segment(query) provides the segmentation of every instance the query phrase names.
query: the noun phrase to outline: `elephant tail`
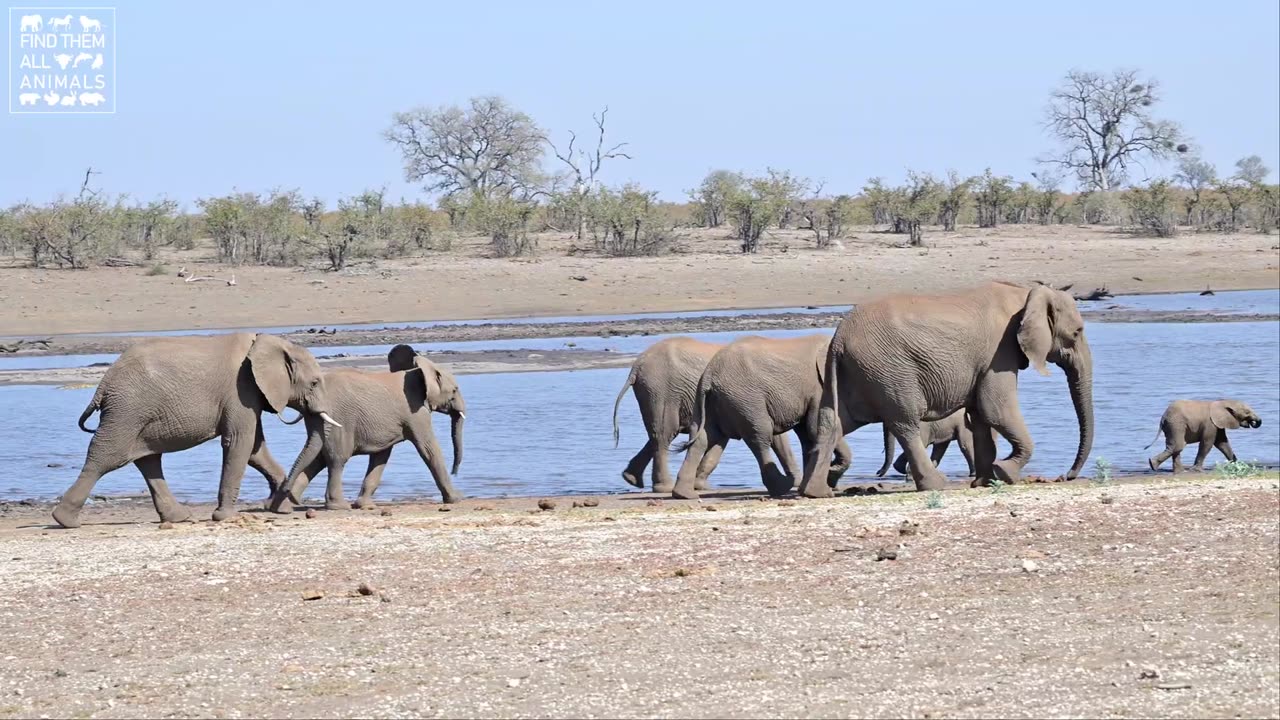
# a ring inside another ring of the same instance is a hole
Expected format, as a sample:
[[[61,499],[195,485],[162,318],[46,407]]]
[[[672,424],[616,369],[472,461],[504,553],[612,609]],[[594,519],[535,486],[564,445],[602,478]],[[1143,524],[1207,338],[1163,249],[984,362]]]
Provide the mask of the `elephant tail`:
[[[1144,449],[1148,448],[1158,440],[1162,433],[1164,427],[1158,427],[1157,432],[1153,440],[1148,443],[1144,448]]]
[[[92,399],[80,416],[78,421],[78,425],[81,430],[88,433],[94,433],[97,428],[91,429],[86,426],[86,422],[92,414],[100,409],[102,400],[103,390],[100,383]]]
[[[636,381],[638,373],[638,368],[633,365],[626,381],[615,399],[615,404],[613,410],[613,437],[615,445],[615,450],[618,446],[620,437],[617,415],[620,404],[623,398],[632,387]]]
[[[884,460],[882,465],[875,475],[880,478],[885,475],[892,463],[896,449],[896,441],[886,424],[882,424],[883,429],[884,449]]]

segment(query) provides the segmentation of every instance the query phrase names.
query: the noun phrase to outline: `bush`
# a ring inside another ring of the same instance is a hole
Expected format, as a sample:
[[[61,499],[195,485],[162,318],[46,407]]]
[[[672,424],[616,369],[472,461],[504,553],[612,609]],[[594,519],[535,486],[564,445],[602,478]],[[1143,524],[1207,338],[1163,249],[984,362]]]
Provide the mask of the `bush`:
[[[487,198],[476,194],[465,206],[464,210],[470,225],[489,237],[496,257],[513,257],[533,254],[537,247],[536,240],[528,233],[528,224],[536,208],[534,204],[509,197],[500,197]]]
[[[1004,215],[1005,209],[1012,199],[1013,191],[1010,178],[1006,176],[994,176],[988,167],[983,175],[972,178],[970,182],[973,187],[973,194],[977,212],[977,221],[980,228],[993,228],[997,226]]]
[[[1174,237],[1177,233],[1177,224],[1174,194],[1168,180],[1160,179],[1151,181],[1146,188],[1138,187],[1131,188],[1124,195],[1124,200],[1131,213],[1131,221],[1142,233],[1159,237]]]
[[[742,186],[734,190],[727,200],[727,213],[730,221],[734,226],[743,253],[753,253],[758,251],[760,238],[766,229],[780,224],[786,212],[797,202],[807,183],[783,171],[768,169],[766,177],[748,178]]]
[[[616,191],[603,187],[585,198],[585,217],[598,247],[612,256],[658,255],[668,251],[671,241],[671,223],[657,207],[657,192],[644,190],[629,184]]]
[[[1120,224],[1125,217],[1126,209],[1118,193],[1106,191],[1089,191],[1076,197],[1079,214],[1086,224]]]

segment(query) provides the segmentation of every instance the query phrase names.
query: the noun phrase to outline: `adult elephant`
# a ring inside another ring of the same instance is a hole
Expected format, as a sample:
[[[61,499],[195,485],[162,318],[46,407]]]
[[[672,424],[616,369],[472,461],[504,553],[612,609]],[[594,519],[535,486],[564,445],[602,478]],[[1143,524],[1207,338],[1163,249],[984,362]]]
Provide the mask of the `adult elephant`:
[[[799,469],[779,452],[785,471],[780,471],[774,460],[774,439],[794,429],[806,455],[813,449],[823,385],[824,363],[830,338],[822,333],[793,338],[775,339],[751,335],[738,338],[714,355],[698,383],[697,398],[689,441],[678,449],[687,452],[671,494],[676,498],[693,499],[698,497],[697,481],[704,481],[714,469],[729,439],[741,439],[749,446],[760,467],[762,480],[769,493],[776,496],[792,490]],[[851,464],[852,452],[841,436],[826,451],[832,486]],[[830,466],[832,451],[836,454],[836,466]]]
[[[53,511],[54,520],[67,529],[80,526],[79,514],[96,481],[103,475],[132,462],[143,475],[161,521],[179,522],[190,518],[190,512],[173,497],[163,477],[161,454],[189,449],[216,437],[222,437],[222,470],[214,521],[235,516],[234,508],[247,464],[265,476],[273,494],[284,483],[284,472],[266,447],[261,420],[262,410],[279,414],[286,406],[337,425],[328,414],[330,406],[319,365],[308,350],[269,334],[236,333],[202,337],[144,339],[128,347],[106,372],[79,421],[81,429],[94,434],[78,478]],[[97,430],[89,430],[84,423],[96,410],[101,412]]]
[[[839,323],[828,352],[818,432],[820,439],[807,454],[800,492],[808,497],[829,497],[832,491],[825,482],[831,448],[841,436],[869,423],[882,421],[906,451],[917,490],[941,489],[946,479],[930,462],[919,433],[921,422],[940,420],[964,406],[970,410],[978,485],[987,484],[994,478],[1009,484],[1018,481],[1034,447],[1018,405],[1017,372],[1030,366],[1048,376],[1048,361],[1064,369],[1079,428],[1076,458],[1065,478],[1076,478],[1091,450],[1094,428],[1092,393],[1092,360],[1081,317],[1070,295],[1039,284],[1031,288],[996,281],[949,295],[895,295],[855,307]],[[998,461],[992,428],[1005,437],[1013,447],[1009,456]]]
[[[975,476],[973,453],[973,435],[968,415],[965,409],[961,409],[938,421],[925,421],[921,423],[920,435],[923,445],[932,447],[930,459],[933,465],[937,468],[953,440],[957,443],[968,467],[968,477]],[[883,464],[875,475],[882,476],[886,474],[891,464],[892,452],[897,445],[891,433],[885,429],[888,450]],[[903,451],[892,463],[893,470],[901,474],[908,474],[908,455]]]
[[[389,372],[367,372],[350,367],[326,371],[325,382],[335,417],[343,426],[331,428],[314,416],[305,416],[308,439],[292,467],[287,480],[275,494],[269,507],[274,512],[289,512],[315,476],[324,468],[328,473],[325,507],[332,510],[350,509],[342,494],[342,475],[346,462],[354,455],[369,455],[368,466],[355,507],[372,508],[374,495],[395,444],[410,441],[434,478],[444,503],[456,503],[465,498],[453,488],[449,475],[456,474],[462,461],[465,403],[455,377],[423,356],[417,355],[411,346],[400,343],[388,353]],[[434,433],[431,414],[437,412],[450,416],[453,458],[451,471],[445,464],[443,453]]]

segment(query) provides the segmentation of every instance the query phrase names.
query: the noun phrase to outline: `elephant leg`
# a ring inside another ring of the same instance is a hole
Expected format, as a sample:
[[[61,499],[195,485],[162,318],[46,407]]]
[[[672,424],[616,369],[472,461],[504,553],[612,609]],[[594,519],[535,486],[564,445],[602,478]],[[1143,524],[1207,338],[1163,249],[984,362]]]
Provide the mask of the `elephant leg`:
[[[997,446],[995,433],[987,422],[975,415],[971,415],[972,431],[972,450],[975,479],[971,483],[971,487],[975,487],[989,485],[993,476],[992,467],[997,455]]]
[[[763,432],[744,439],[759,464],[762,482],[771,496],[778,497],[787,493],[791,489],[792,481],[779,468],[772,449],[772,433]]]
[[[635,488],[643,489],[644,485],[643,479],[644,471],[653,458],[657,443],[651,436],[646,443],[631,459],[622,474],[624,481]]]
[[[1160,465],[1168,459],[1173,458],[1174,462],[1173,472],[1177,473],[1182,471],[1182,465],[1180,459],[1180,455],[1185,446],[1185,441],[1178,441],[1172,433],[1166,433],[1166,445],[1165,449],[1155,456],[1149,459],[1149,466],[1154,471],[1159,469]]]
[[[235,508],[244,474],[254,446],[253,442],[240,434],[228,432],[222,435],[223,452],[221,478],[218,494],[218,505],[212,515],[213,521],[221,521],[233,518],[238,514]]]
[[[707,430],[707,449],[701,461],[698,465],[695,480],[695,490],[701,491],[709,488],[709,476],[717,467],[729,439],[716,428],[712,427]]]
[[[1001,405],[993,411],[989,411],[985,418],[991,427],[1007,439],[1011,446],[1011,452],[1006,458],[994,461],[991,466],[992,474],[995,478],[1006,484],[1016,484],[1020,479],[1022,470],[1031,458],[1034,447],[1034,443],[1027,428],[1019,407],[1016,402]]]
[[[349,461],[349,456],[331,456],[327,463],[327,479],[325,503],[325,510],[348,510],[352,507],[343,496],[342,482],[345,465]]]
[[[448,470],[443,458],[443,454],[434,436],[416,436],[412,438],[415,448],[428,468],[442,497],[442,502],[446,504],[453,504],[464,500],[465,496],[453,487]]]
[[[939,466],[949,447],[951,441],[942,441],[944,442],[933,443],[932,450],[930,458],[935,468]]]
[[[375,507],[373,496],[380,484],[383,471],[392,451],[392,447],[370,454],[368,466],[358,497],[352,504],[353,507],[361,509],[371,509]]]
[[[253,450],[248,460],[248,465],[263,476],[267,480],[269,487],[269,495],[263,502],[263,508],[270,509],[274,505],[276,496],[286,487],[286,475],[284,470],[271,454],[265,442],[261,418],[259,417]]]
[[[310,483],[326,466],[326,461],[317,454],[308,461],[307,465],[300,467],[295,463],[294,469],[284,487],[288,490],[279,494],[279,502],[273,500],[273,506],[271,510],[278,513],[287,514],[292,512],[292,506],[302,504],[302,497]],[[282,509],[284,501],[289,503],[289,509]]]
[[[118,442],[100,426],[90,443],[85,462],[75,482],[62,496],[58,504],[52,512],[53,519],[63,528],[76,528],[80,526],[79,515],[95,484],[102,476],[135,460],[126,453],[129,444]]]
[[[909,471],[908,462],[908,458],[905,451],[899,454],[893,465],[893,469],[900,474],[906,475]]]
[[[1230,462],[1235,462],[1237,458],[1228,440],[1225,430],[1220,429],[1217,431],[1214,445],[1226,458]]]
[[[976,472],[974,457],[974,442],[972,432],[966,428],[962,428],[958,434],[956,440],[963,457],[968,467],[967,477],[974,477]]]
[[[1205,433],[1202,437],[1198,446],[1193,470],[1201,473],[1204,469],[1204,463],[1209,453],[1213,448],[1215,444],[1215,434],[1211,433]]]
[[[162,468],[162,454],[153,454],[134,461],[135,466],[141,472],[150,492],[154,506],[162,522],[183,522],[191,519],[191,511],[179,502],[172,494],[164,478]]]
[[[845,437],[841,436],[837,440],[834,450],[833,462],[828,471],[827,484],[831,489],[835,489],[839,481],[852,465],[852,451]]]
[[[902,422],[890,424],[890,430],[907,455],[912,477],[918,490],[939,490],[945,487],[945,477],[932,465],[919,432],[919,423]]]
[[[696,483],[697,469],[708,451],[708,432],[705,424],[693,439],[691,444],[685,452],[685,457],[677,474],[676,482],[671,491],[673,498],[682,499],[698,499],[699,495],[696,489]]]
[[[656,437],[653,455],[653,467],[651,473],[651,492],[662,493],[670,492],[677,482],[670,476],[669,459],[669,446],[679,434],[679,432],[663,432]]]
[[[782,433],[773,436],[771,442],[771,448],[774,454],[779,460],[784,472],[791,481],[791,489],[795,488],[801,480],[801,468],[798,464],[786,434]],[[805,443],[802,439],[802,453],[806,451]],[[797,429],[797,437],[801,434]]]

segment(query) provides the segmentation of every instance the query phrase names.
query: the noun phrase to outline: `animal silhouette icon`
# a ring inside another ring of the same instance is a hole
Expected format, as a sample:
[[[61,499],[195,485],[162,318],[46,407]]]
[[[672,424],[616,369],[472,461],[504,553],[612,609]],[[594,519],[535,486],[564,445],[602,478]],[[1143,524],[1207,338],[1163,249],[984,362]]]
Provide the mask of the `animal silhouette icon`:
[[[52,106],[56,106],[62,96],[58,93],[50,91],[44,95],[44,99],[47,105]]]
[[[62,106],[74,106],[76,102],[77,98],[77,93],[71,93],[71,94],[63,96],[60,102]]]
[[[96,106],[106,101],[105,98],[102,94],[95,92],[88,92],[80,94],[79,101],[82,106],[92,105]]]
[[[104,58],[102,53],[97,53],[90,68],[96,70],[102,68],[104,62]]]
[[[79,64],[82,62],[93,59],[93,56],[87,53],[79,53],[75,58],[72,64],[72,68],[78,68]]]
[[[43,26],[43,19],[41,15],[23,15],[20,20],[20,32],[40,32]]]
[[[40,97],[38,93],[23,93],[19,95],[20,105],[30,105],[34,106]]]
[[[50,28],[52,31],[56,31],[61,28],[69,31],[73,17],[70,13],[61,18],[50,18]]]
[[[68,54],[59,54],[54,56],[54,58],[58,63],[60,67],[65,70],[68,64],[73,58]]]
[[[79,21],[83,31],[87,33],[90,32],[103,32],[101,21],[81,15]]]

